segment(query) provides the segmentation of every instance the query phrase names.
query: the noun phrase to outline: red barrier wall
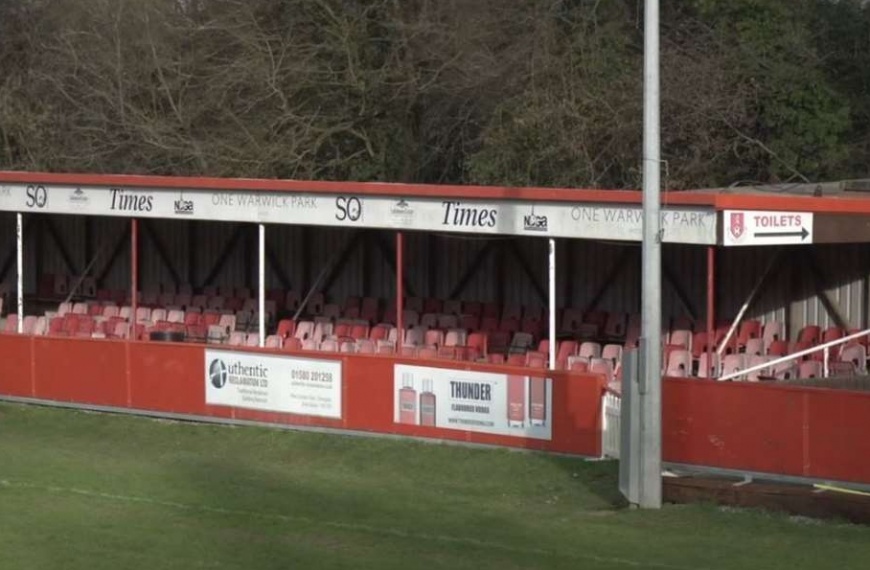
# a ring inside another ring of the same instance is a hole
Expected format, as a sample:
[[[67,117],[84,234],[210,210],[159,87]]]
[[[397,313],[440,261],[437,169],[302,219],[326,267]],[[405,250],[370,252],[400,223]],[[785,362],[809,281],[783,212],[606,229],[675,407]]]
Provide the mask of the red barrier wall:
[[[12,335],[0,335],[0,390],[4,394],[23,397],[34,397],[32,337]]]
[[[604,385],[601,376],[539,372],[530,374],[553,379],[552,441],[530,439],[422,426],[413,426],[394,423],[394,396],[393,365],[399,363],[450,368],[440,361],[401,360],[373,355],[296,355],[310,358],[340,360],[342,364],[342,419],[337,419],[205,405],[205,353],[203,345],[0,335],[0,394],[141,410],[304,426],[318,426],[528,448],[592,456],[600,456],[601,396]],[[516,371],[508,367],[466,364],[463,369],[498,373]]]
[[[88,339],[33,337],[32,345],[33,357],[34,396],[58,401],[122,407],[128,406],[126,373],[127,365],[125,346],[122,342],[92,340]]]
[[[553,377],[552,441],[393,423],[393,365],[399,363],[449,368],[446,363],[359,355],[332,355],[342,362],[342,420],[205,405],[204,346],[198,345],[0,335],[0,394],[160,412],[306,426],[318,426],[528,448],[592,456],[600,456],[602,379],[598,376],[526,371],[525,374]],[[663,385],[663,455],[668,462],[867,483],[870,478],[870,394],[764,384],[725,383],[669,378]],[[463,369],[485,372],[511,372],[509,367],[464,364]],[[311,358],[330,359],[328,355],[316,354]]]
[[[870,397],[868,393],[762,384],[737,383],[679,379],[667,379],[663,389],[663,459],[670,462],[825,479],[870,483],[870,423]]]

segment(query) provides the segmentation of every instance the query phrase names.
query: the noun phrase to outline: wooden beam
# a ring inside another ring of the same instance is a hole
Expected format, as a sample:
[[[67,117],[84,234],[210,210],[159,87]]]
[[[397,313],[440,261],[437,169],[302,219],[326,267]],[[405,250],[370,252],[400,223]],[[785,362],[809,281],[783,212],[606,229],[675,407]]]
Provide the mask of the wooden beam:
[[[374,239],[374,243],[395,276],[397,271],[396,264],[396,251],[395,246],[387,242],[383,235],[379,235]],[[404,295],[412,297],[417,296],[408,277],[407,264],[406,264],[403,277],[404,291]]]
[[[438,246],[437,239],[433,232],[426,235],[427,258],[428,266],[427,294],[430,298],[434,298],[438,297],[437,285],[438,281],[437,277],[438,273],[438,258],[437,254]]]
[[[151,221],[146,219],[141,219],[140,226],[145,230],[144,232],[153,245],[164,266],[168,269],[176,287],[180,286],[181,281],[179,273],[175,268],[165,245],[159,237],[154,229]]]
[[[115,263],[122,253],[127,250],[127,245],[129,242],[131,234],[131,224],[124,222],[123,229],[119,237],[112,249],[110,256],[102,270],[97,274],[96,283],[98,288],[103,288],[104,282]]]
[[[292,289],[291,282],[276,253],[273,246],[269,244],[268,239],[267,241],[265,251],[268,265],[278,278],[282,286],[286,291]]]
[[[198,256],[196,254],[198,247],[198,235],[196,231],[197,222],[190,220],[185,221],[187,232],[188,253],[187,258],[187,283],[192,287],[196,280],[196,272]]]
[[[669,283],[673,289],[680,303],[689,315],[690,318],[693,323],[698,319],[698,313],[696,309],[689,299],[684,289],[677,278],[670,265],[664,258],[662,261],[662,273],[665,282]]]
[[[461,294],[473,278],[481,268],[486,257],[492,253],[495,247],[500,241],[493,240],[487,242],[477,253],[475,257],[468,266],[463,274],[451,291],[448,297],[450,299],[455,299]]]
[[[44,220],[45,226],[49,235],[60,253],[65,264],[72,275],[79,276],[80,273],[69,251],[66,247],[64,240],[54,222],[51,218],[46,217]]]
[[[607,291],[611,288],[613,283],[627,265],[631,258],[636,255],[640,259],[640,249],[637,247],[625,247],[616,259],[605,277],[600,283],[598,288],[592,298],[584,309],[584,314],[596,309]],[[569,302],[568,306],[571,306]]]
[[[335,264],[331,267],[329,272],[326,277],[320,290],[325,294],[330,290],[335,281],[344,269],[344,267],[350,257],[361,244],[360,234],[361,230],[356,230],[351,232],[341,254]]]
[[[16,266],[16,254],[17,252],[15,243],[13,243],[9,251],[0,268],[0,282],[3,282],[12,268]],[[22,235],[22,240],[25,241],[28,236],[32,233],[31,228],[31,224],[27,222],[27,217],[24,217],[24,221]]]
[[[227,241],[220,254],[200,286],[200,288],[211,285],[223,267],[227,259],[241,238],[244,232],[245,224],[237,223],[233,233]]]
[[[518,240],[514,238],[507,241],[507,245],[508,249],[518,261],[519,265],[532,285],[534,290],[545,307],[548,303],[548,297],[546,291],[539,281],[530,264],[519,247]]]

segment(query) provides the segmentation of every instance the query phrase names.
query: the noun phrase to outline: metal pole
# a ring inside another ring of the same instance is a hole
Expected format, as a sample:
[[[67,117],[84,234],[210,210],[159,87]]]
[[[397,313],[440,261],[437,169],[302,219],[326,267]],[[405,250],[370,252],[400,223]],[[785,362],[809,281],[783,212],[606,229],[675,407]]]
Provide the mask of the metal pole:
[[[639,506],[643,508],[661,508],[661,362],[662,356],[661,333],[661,266],[660,199],[660,114],[659,79],[659,0],[645,0],[644,98],[643,179],[642,338],[642,355],[643,369],[640,376],[640,483]]]
[[[713,367],[713,360],[715,325],[715,246],[708,246],[707,251],[707,320],[706,327],[707,349],[707,368]],[[709,371],[705,376],[709,376]]]
[[[138,219],[134,218],[131,221],[131,312],[132,310],[131,324],[128,336],[129,339],[136,340],[137,315],[138,301]]]
[[[549,353],[550,370],[555,370],[557,365],[556,359],[557,353],[556,346],[557,342],[556,335],[556,243],[554,239],[549,238],[548,275],[548,294],[549,308],[548,321]]]
[[[396,353],[401,355],[401,347],[403,346],[404,336],[403,308],[404,306],[403,300],[404,290],[403,283],[404,265],[403,236],[403,232],[396,232],[396,308],[397,312],[396,319],[397,330]]]
[[[24,275],[23,258],[23,215],[17,212],[16,221],[16,250],[17,272],[17,316],[18,320],[17,327],[17,332],[21,335],[24,331],[24,290],[23,279]]]
[[[261,223],[259,227],[258,260],[258,303],[259,325],[259,347],[265,347],[266,325],[265,300],[265,284],[266,278],[265,254],[266,242],[265,225]]]

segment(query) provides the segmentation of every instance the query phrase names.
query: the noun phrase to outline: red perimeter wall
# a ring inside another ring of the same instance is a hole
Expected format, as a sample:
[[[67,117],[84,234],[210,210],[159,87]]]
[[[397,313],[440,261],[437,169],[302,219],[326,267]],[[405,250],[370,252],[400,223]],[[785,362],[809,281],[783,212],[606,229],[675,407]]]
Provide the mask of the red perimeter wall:
[[[537,372],[553,378],[553,423],[551,441],[511,437],[393,423],[393,365],[398,363],[438,366],[444,363],[359,355],[310,355],[316,358],[342,360],[342,420],[205,405],[203,345],[0,335],[0,394],[56,401],[169,413],[306,426],[316,426],[510,446],[591,456],[601,456],[601,396],[605,386],[600,376]],[[870,483],[870,394],[853,392],[763,384],[729,383],[669,378],[663,385],[663,456],[669,462],[845,481]],[[463,369],[507,373],[512,368],[466,364]]]
[[[670,462],[834,480],[870,483],[870,397],[870,393],[786,386],[770,384],[718,382],[683,379],[667,379],[663,389],[663,459]]]
[[[394,399],[393,366],[397,363],[446,367],[443,362],[388,358],[374,355],[348,355],[306,354],[301,356],[342,361],[342,420],[212,405],[205,404],[205,347],[201,345],[0,335],[0,394],[56,401],[169,413],[304,426],[314,426],[491,444],[591,456],[601,456],[601,397],[605,385],[601,376],[525,371],[524,375],[553,378],[553,406],[552,437],[550,441],[487,434],[457,430],[394,423]],[[516,371],[509,367],[466,364],[463,369],[498,373]],[[259,349],[244,349],[255,353]]]

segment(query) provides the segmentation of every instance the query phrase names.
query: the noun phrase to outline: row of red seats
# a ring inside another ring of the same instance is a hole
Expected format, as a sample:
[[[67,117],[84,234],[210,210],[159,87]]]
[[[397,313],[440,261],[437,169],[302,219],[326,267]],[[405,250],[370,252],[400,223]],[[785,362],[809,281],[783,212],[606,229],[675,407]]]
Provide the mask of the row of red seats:
[[[462,346],[404,345],[397,350],[400,356],[413,358],[471,362],[482,361],[494,364],[502,364],[544,369],[548,367],[548,354],[540,351],[529,351],[517,353],[496,353],[484,354],[482,346],[471,343]],[[320,342],[311,338],[303,340],[295,337],[282,338],[276,334],[266,338],[265,346],[291,352],[326,352],[393,355],[397,353],[394,342],[384,340],[374,341],[364,338],[354,340],[348,337],[342,338],[327,338]],[[575,354],[568,355],[564,349],[559,350],[565,356],[558,360],[556,368],[560,370],[601,373],[611,380],[618,374],[618,361],[608,358]],[[240,337],[236,340],[231,340],[230,344],[241,346],[245,340]]]
[[[837,327],[829,327],[825,329],[817,325],[808,325],[799,330],[796,341],[788,342],[784,326],[781,322],[773,321],[764,324],[756,320],[749,320],[741,323],[729,339],[722,353],[745,353],[751,355],[759,355],[782,356],[840,339],[849,334],[860,332],[856,329],[847,330]],[[683,349],[691,351],[693,358],[697,359],[703,354],[711,350],[716,351],[721,347],[731,327],[731,324],[721,324],[715,329],[713,343],[708,343],[707,332],[678,328],[670,331],[665,341],[669,347]],[[868,337],[856,339],[858,343],[868,346]],[[834,352],[840,349],[833,347]]]

